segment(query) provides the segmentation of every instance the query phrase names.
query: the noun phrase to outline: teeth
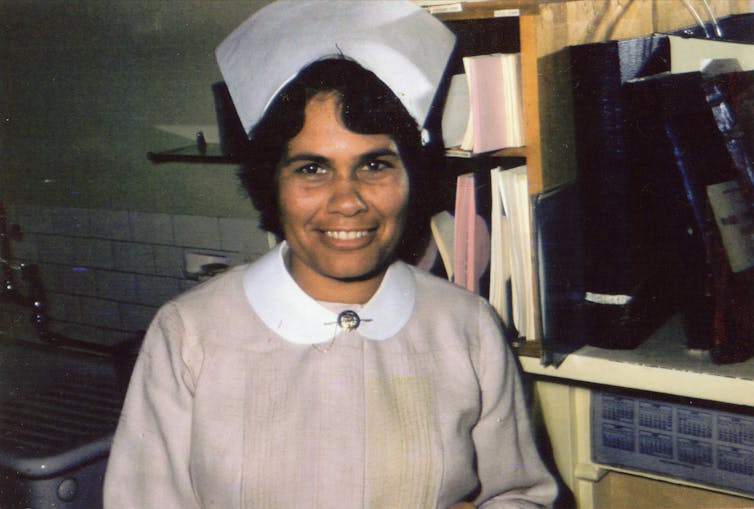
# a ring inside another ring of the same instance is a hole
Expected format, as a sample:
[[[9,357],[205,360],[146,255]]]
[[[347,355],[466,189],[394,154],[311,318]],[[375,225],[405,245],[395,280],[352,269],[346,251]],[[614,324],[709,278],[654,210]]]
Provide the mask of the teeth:
[[[365,231],[325,231],[325,235],[334,239],[341,240],[351,240],[360,238],[364,237],[368,235],[368,231],[364,230]]]

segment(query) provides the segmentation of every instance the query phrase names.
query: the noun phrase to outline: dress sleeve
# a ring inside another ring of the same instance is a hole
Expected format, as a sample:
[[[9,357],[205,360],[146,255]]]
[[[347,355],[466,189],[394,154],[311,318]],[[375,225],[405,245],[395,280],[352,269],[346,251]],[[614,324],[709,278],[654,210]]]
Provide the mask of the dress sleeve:
[[[476,450],[481,491],[475,502],[478,507],[486,509],[551,507],[557,494],[557,485],[540,458],[534,439],[517,363],[505,340],[498,320],[492,309],[483,303],[480,307],[478,373],[481,390],[482,408],[479,420],[473,430],[472,435]]]
[[[114,439],[106,474],[104,490],[104,509],[191,509],[199,507],[193,490],[189,472],[189,461],[194,380],[186,361],[188,357],[185,327],[174,304],[167,304],[157,314],[148,331],[134,369],[126,398]]]

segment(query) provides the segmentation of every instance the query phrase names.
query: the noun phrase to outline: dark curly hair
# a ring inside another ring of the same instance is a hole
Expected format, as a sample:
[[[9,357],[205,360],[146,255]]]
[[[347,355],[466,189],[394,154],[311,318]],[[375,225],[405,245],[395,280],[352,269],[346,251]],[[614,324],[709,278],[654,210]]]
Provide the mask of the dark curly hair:
[[[349,130],[362,134],[386,134],[394,140],[409,177],[409,199],[406,226],[396,251],[397,257],[410,263],[417,261],[424,251],[429,235],[429,219],[440,207],[430,192],[432,175],[442,160],[442,153],[437,144],[422,145],[420,130],[416,122],[393,92],[374,74],[353,61],[343,58],[333,58],[315,62],[302,69],[297,76],[284,86],[267,108],[264,115],[251,132],[250,139],[241,154],[242,162],[239,175],[242,184],[261,216],[260,227],[282,238],[283,233],[279,215],[277,170],[289,142],[303,128],[305,108],[311,98],[322,92],[336,93],[343,123]]]

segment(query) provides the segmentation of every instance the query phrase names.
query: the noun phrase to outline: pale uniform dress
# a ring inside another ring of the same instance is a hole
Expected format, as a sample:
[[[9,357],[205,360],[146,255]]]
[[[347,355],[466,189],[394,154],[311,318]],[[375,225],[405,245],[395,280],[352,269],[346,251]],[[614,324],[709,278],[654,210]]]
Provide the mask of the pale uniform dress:
[[[542,464],[535,447],[515,361],[503,339],[495,314],[482,298],[401,262],[392,264],[375,296],[357,311],[362,321],[355,330],[338,329],[336,312],[346,306],[320,304],[307,296],[287,273],[283,260],[284,243],[254,264],[223,274],[166,304],[155,317],[136,367],[112,450],[105,486],[106,509],[281,508],[446,508],[472,492],[483,507],[536,507],[549,505],[557,494],[554,481]]]

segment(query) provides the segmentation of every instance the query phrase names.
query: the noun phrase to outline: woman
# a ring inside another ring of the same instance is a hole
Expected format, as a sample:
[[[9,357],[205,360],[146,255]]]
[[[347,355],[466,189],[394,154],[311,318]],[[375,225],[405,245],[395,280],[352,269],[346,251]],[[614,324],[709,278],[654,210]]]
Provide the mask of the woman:
[[[417,252],[414,242],[428,222],[419,198],[428,169],[422,166],[429,153],[416,120],[390,86],[347,55],[308,63],[278,91],[254,124],[241,178],[262,215],[262,225],[285,240],[256,263],[223,274],[168,303],[159,311],[148,333],[136,367],[114,443],[105,488],[106,508],[398,508],[537,507],[550,504],[555,494],[555,485],[536,454],[514,359],[505,344],[496,315],[484,300],[399,260]]]

